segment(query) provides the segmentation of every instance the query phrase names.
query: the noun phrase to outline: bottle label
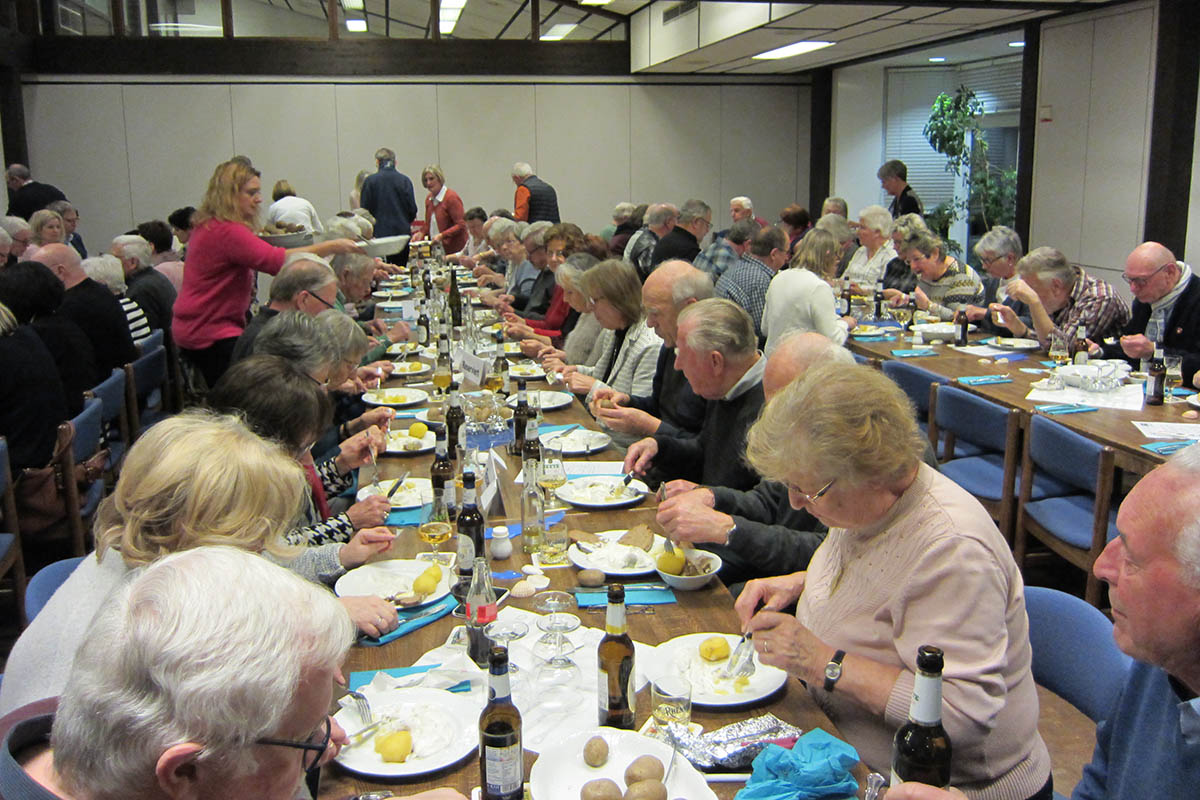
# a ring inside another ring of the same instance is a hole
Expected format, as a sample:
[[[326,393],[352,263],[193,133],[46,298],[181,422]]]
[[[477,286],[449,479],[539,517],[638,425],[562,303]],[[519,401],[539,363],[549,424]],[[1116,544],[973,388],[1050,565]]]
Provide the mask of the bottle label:
[[[485,625],[495,620],[497,616],[497,606],[495,602],[479,604],[473,604],[468,600],[465,604],[465,614],[466,618],[476,625],[481,626]],[[507,676],[505,679],[507,687]]]
[[[608,673],[601,667],[598,671],[598,690],[599,706],[602,712],[609,710],[609,696]]]
[[[914,722],[927,725],[933,725],[941,722],[942,700],[942,681],[940,675],[932,676],[918,672],[915,679],[909,714],[909,718]]]
[[[607,606],[606,623],[606,633],[616,635],[624,634],[627,630],[626,611],[624,604],[611,604]]]
[[[508,671],[501,675],[493,674],[490,675],[489,695],[489,701],[501,700],[506,702],[510,697],[510,683]]]
[[[419,344],[423,345],[427,344],[428,340],[428,333],[427,329],[423,326],[418,326],[417,331],[417,340]]]
[[[457,563],[461,565],[474,563],[475,553],[474,543],[470,535],[460,533],[457,537],[456,545],[457,557]]]
[[[521,790],[523,783],[523,749],[518,737],[517,743],[506,747],[485,746],[484,750],[486,793],[493,796],[498,795],[506,796]]]

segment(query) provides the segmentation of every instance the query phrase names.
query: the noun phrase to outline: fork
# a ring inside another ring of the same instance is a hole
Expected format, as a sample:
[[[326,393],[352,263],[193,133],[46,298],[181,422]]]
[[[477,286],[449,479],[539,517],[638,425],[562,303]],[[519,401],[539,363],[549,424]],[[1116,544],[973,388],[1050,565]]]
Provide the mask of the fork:
[[[355,707],[361,721],[364,726],[369,725],[374,721],[373,716],[368,699],[360,692],[355,690],[351,690],[347,692],[355,701]]]

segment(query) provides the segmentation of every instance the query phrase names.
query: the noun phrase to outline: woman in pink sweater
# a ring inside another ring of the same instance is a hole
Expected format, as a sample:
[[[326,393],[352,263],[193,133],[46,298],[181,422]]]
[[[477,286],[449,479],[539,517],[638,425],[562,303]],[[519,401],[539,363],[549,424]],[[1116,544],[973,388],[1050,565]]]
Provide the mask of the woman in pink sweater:
[[[953,744],[952,784],[981,800],[1019,800],[1052,797],[1049,754],[1037,730],[1039,707],[1033,678],[1023,583],[1008,546],[988,514],[972,496],[920,460],[925,446],[906,395],[882,373],[867,366],[814,366],[772,399],[748,435],[747,458],[761,475],[786,484],[793,507],[807,510],[831,529],[804,572],[749,582],[736,604],[762,661],[807,682],[808,690],[871,769],[888,774],[893,733],[907,720],[920,645],[933,644],[945,650],[942,719]],[[778,612],[798,600],[795,616]]]
[[[277,274],[288,255],[298,252],[311,252],[323,257],[344,252],[361,252],[360,248],[348,239],[335,239],[304,247],[289,249],[268,244],[255,234],[262,199],[260,174],[244,156],[219,164],[212,176],[201,206],[193,214],[183,282],[174,306],[173,335],[182,353],[203,375],[209,387],[213,386],[228,366],[236,340],[244,328],[255,285],[255,271]]]

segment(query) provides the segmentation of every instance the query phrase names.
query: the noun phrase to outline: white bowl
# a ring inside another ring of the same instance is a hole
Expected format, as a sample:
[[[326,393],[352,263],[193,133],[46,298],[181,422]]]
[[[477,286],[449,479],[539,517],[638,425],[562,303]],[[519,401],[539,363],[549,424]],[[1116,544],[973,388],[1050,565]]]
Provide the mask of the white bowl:
[[[396,236],[380,237],[369,240],[361,244],[367,255],[378,258],[399,253],[409,241],[410,235],[398,235]]]
[[[296,248],[311,245],[313,242],[313,236],[311,232],[303,231],[294,233],[276,234],[260,234],[259,238],[272,245],[288,248]]]
[[[692,557],[694,561],[711,565],[711,569],[702,575],[694,576],[684,576],[667,573],[656,567],[656,570],[665,583],[675,589],[686,591],[691,591],[700,589],[713,579],[722,566],[722,560],[716,554],[700,550],[692,550]]]

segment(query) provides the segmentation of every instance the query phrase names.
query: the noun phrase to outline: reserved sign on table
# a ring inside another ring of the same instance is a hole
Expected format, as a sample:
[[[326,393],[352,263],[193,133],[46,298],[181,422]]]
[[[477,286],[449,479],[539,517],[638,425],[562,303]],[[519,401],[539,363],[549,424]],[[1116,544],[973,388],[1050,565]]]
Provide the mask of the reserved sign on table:
[[[464,382],[471,390],[478,389],[482,386],[492,363],[486,359],[464,351],[462,358],[462,368],[464,376]]]

